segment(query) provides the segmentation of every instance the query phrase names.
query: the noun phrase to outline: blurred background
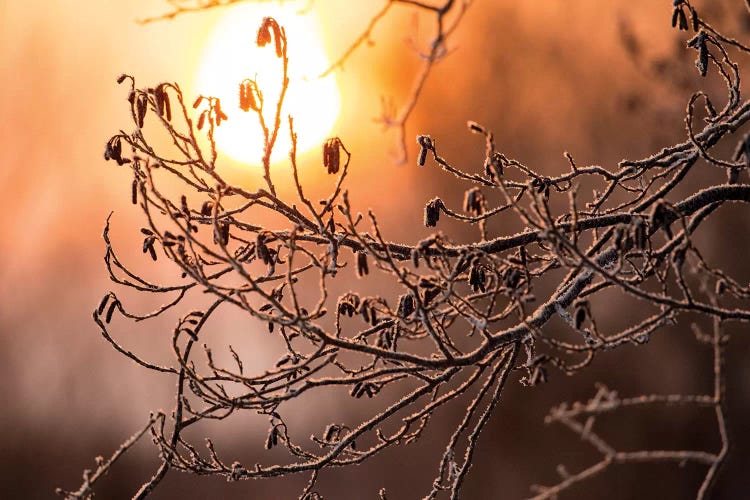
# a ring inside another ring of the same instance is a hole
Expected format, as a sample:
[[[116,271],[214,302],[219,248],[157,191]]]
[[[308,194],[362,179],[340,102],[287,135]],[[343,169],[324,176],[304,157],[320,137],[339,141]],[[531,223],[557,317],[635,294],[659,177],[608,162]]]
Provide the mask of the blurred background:
[[[22,2],[0,1],[0,389],[5,406],[0,413],[0,498],[50,498],[56,486],[77,490],[83,469],[93,467],[95,455],[109,456],[124,439],[144,425],[151,410],[172,408],[174,380],[146,372],[114,351],[100,336],[90,314],[110,287],[103,262],[102,227],[111,211],[113,240],[125,261],[142,262],[137,233],[142,214],[131,204],[129,171],[103,161],[104,142],[121,128],[130,132],[126,89],[114,83],[119,73],[128,72],[143,86],[178,81],[190,98],[208,41],[233,8],[223,8],[144,25],[136,20],[168,11],[169,5],[158,0]],[[438,194],[449,206],[459,206],[466,188],[433,167],[415,167],[413,137],[426,132],[438,141],[441,155],[464,168],[479,170],[483,156],[482,138],[467,133],[466,120],[474,120],[495,131],[499,150],[548,175],[568,168],[562,152],[569,151],[580,165],[599,164],[612,169],[622,158],[637,159],[684,139],[684,106],[693,91],[707,86],[722,94],[718,81],[700,81],[684,44],[690,35],[669,28],[672,4],[669,0],[513,2],[509,0],[476,0],[448,45],[451,53],[437,65],[405,130],[411,160],[398,165],[396,135],[377,122],[383,99],[403,104],[421,62],[413,47],[424,47],[432,32],[431,18],[397,5],[336,76],[342,108],[329,135],[338,135],[353,153],[350,195],[360,211],[370,207],[378,214],[389,238],[413,243],[429,233],[421,224],[424,203]],[[627,396],[648,393],[706,393],[711,390],[710,350],[695,343],[687,321],[654,337],[647,346],[622,348],[598,357],[593,366],[571,379],[555,371],[549,383],[530,390],[511,383],[483,436],[464,491],[465,498],[517,498],[529,495],[531,483],[555,483],[557,463],[575,472],[599,459],[586,445],[560,427],[545,426],[542,419],[553,404],[593,397],[597,380]],[[435,456],[458,413],[436,420],[422,443],[392,450],[357,468],[323,473],[319,490],[331,498],[375,498],[380,485],[387,488],[390,498],[419,498],[427,492],[435,473]],[[601,420],[602,433],[623,450],[695,448],[718,451],[719,441],[711,410],[669,408],[650,412],[624,411]],[[714,498],[742,498],[750,489],[750,431],[750,367],[746,327],[737,327],[728,355],[728,385],[733,451],[718,480]],[[703,467],[666,464],[615,467],[570,494],[570,498],[690,498],[706,472]],[[233,483],[170,473],[153,498],[295,498],[307,478]],[[708,261],[722,266],[743,283],[750,279],[747,253],[750,218],[742,209],[723,209],[695,238]],[[366,25],[381,3],[321,0],[310,3],[309,16],[316,16],[325,53],[334,61]],[[129,498],[159,464],[148,438],[117,465],[99,488],[100,498]],[[172,325],[158,322],[122,330],[119,338],[131,349],[159,359],[168,355]],[[750,23],[743,1],[696,1],[698,12],[746,40]],[[265,426],[249,426],[226,438],[238,455],[255,453],[265,438]],[[317,150],[301,159],[311,183],[322,182]],[[226,160],[232,176],[256,183],[257,168]],[[613,302],[608,325],[627,323],[629,310]],[[457,238],[467,237],[466,229],[448,224],[441,228]],[[323,400],[329,413],[348,410],[334,400]],[[169,276],[172,269],[150,266],[151,275]],[[133,296],[135,309],[147,310],[154,305]],[[706,182],[699,171],[686,187]]]

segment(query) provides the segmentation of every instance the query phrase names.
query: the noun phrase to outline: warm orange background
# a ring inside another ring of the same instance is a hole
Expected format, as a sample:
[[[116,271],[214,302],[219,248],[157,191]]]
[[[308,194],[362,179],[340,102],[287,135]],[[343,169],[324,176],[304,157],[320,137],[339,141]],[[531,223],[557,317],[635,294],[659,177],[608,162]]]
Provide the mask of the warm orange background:
[[[130,176],[102,158],[105,140],[121,127],[128,131],[126,91],[114,82],[122,71],[135,75],[142,86],[165,81],[187,82],[194,76],[201,47],[220,11],[191,15],[142,27],[135,20],[169,8],[160,0],[23,2],[0,0],[0,376],[4,407],[0,417],[2,432],[2,498],[48,497],[56,486],[77,487],[82,469],[92,466],[95,454],[109,455],[119,442],[144,423],[150,409],[171,407],[173,382],[144,372],[110,349],[100,337],[89,314],[109,287],[102,259],[104,247],[100,235],[107,213],[114,211],[113,232],[126,257],[140,259],[135,230],[140,225],[138,212],[130,204]],[[470,118],[496,130],[499,149],[541,171],[566,169],[562,151],[570,151],[581,164],[595,162],[609,167],[624,157],[641,157],[682,138],[684,102],[698,84],[689,57],[677,63],[690,77],[679,85],[651,79],[625,56],[617,31],[618,19],[626,19],[643,41],[647,59],[668,58],[685,37],[669,29],[670,1],[641,0],[623,3],[596,0],[528,2],[477,0],[450,45],[452,55],[438,65],[406,130],[410,149],[416,133],[429,133],[437,139],[442,155],[469,168],[482,157],[482,141],[466,132],[464,123]],[[428,19],[399,6],[374,34],[375,46],[362,48],[340,74],[344,110],[335,131],[355,154],[350,188],[361,209],[370,205],[380,214],[390,237],[412,242],[428,232],[421,227],[422,207],[435,193],[456,207],[465,190],[434,169],[392,164],[393,136],[375,123],[381,94],[401,103],[419,63],[406,40],[426,40],[431,26]],[[563,400],[591,396],[593,380],[601,379],[627,393],[705,390],[707,356],[660,341],[647,352],[602,359],[577,386],[558,374],[547,387],[529,391],[512,387],[488,430],[466,489],[467,498],[489,498],[501,490],[511,499],[527,493],[533,481],[554,481],[554,464],[565,460],[572,469],[587,463],[585,449],[561,429],[542,426],[545,409]],[[380,484],[388,484],[392,499],[424,495],[435,470],[429,446],[392,454],[322,484],[337,498],[352,498],[350,489],[364,483],[371,499]],[[730,377],[737,445],[730,465],[723,470],[719,493],[727,498],[750,489],[743,467],[750,465],[746,433],[739,432],[750,413],[750,365],[737,354]],[[632,498],[636,477],[651,483],[655,498],[679,498],[692,493],[702,470],[679,471],[673,466],[619,471],[593,483],[611,498]],[[232,484],[172,474],[155,498],[175,498],[179,491],[193,498],[244,498],[254,493],[261,498],[296,496],[301,481]],[[652,423],[626,424],[619,444],[638,446],[668,434],[668,445],[712,445],[716,439],[710,418],[670,420],[662,415]],[[319,1],[313,5],[321,9],[328,35],[325,44],[331,55],[339,54],[380,2]],[[153,449],[143,446],[110,475],[103,498],[128,498],[153,470]],[[128,345],[157,354],[164,347],[163,324],[146,331],[134,327]],[[742,2],[705,2],[736,31],[747,20]],[[730,220],[706,236],[748,230],[748,217]],[[404,460],[409,481],[393,472],[393,460]],[[746,252],[742,262],[729,265],[747,276]],[[635,368],[612,374],[611,363]],[[737,353],[747,353],[747,342],[737,342]],[[681,357],[664,358],[667,349]]]

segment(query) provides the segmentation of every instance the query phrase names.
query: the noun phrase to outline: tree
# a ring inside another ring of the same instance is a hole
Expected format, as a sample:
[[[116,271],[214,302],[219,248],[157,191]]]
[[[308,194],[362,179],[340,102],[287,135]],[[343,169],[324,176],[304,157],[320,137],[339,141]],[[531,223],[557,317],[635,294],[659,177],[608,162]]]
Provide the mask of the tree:
[[[147,497],[171,469],[235,480],[305,473],[311,477],[300,498],[318,498],[316,478],[328,468],[361,464],[384,449],[414,442],[428,432],[431,418],[442,406],[463,404],[463,417],[449,437],[426,497],[458,496],[471,465],[479,437],[511,379],[532,387],[544,383],[553,368],[571,376],[587,367],[599,353],[629,344],[646,344],[655,333],[680,321],[691,325],[697,338],[713,349],[712,393],[622,397],[602,385],[588,402],[562,405],[551,410],[547,420],[563,424],[602,455],[600,461],[574,474],[561,469],[559,484],[535,489],[536,498],[550,498],[616,464],[639,462],[693,462],[706,467],[698,498],[706,497],[729,450],[724,382],[726,324],[750,320],[749,288],[705,260],[691,236],[726,202],[750,202],[750,186],[742,180],[750,163],[750,136],[734,136],[750,118],[750,102],[740,98],[740,68],[731,54],[750,52],[750,48],[711,25],[687,0],[675,0],[671,27],[693,33],[685,49],[693,52],[700,76],[716,75],[724,82],[724,97],[707,90],[694,93],[685,110],[686,140],[641,159],[621,161],[615,169],[580,165],[567,153],[568,169],[549,177],[497,150],[492,130],[470,121],[468,131],[485,139],[483,168],[471,171],[442,156],[433,137],[418,135],[418,167],[434,165],[452,174],[465,193],[463,208],[451,207],[437,196],[425,205],[423,223],[437,232],[415,244],[389,241],[372,210],[363,214],[345,190],[351,157],[344,137],[330,137],[322,147],[322,165],[335,180],[330,194],[322,200],[311,199],[298,176],[294,117],[284,115],[284,92],[271,104],[253,78],[239,82],[239,108],[258,117],[264,136],[264,187],[254,190],[227,182],[221,169],[213,132],[227,120],[226,103],[201,95],[191,104],[175,82],[140,89],[133,76],[122,75],[117,82],[128,85],[133,133],[118,132],[106,143],[105,158],[133,171],[132,200],[144,213],[143,252],[178,266],[181,284],[159,285],[121,263],[105,225],[106,263],[112,282],[140,293],[168,296],[163,307],[143,316],[129,311],[115,292],[106,294],[93,315],[104,337],[115,349],[143,367],[169,375],[177,384],[173,414],[158,412],[108,460],[100,460],[76,492],[60,492],[71,498],[90,497],[97,480],[140,438],[150,432],[163,463],[135,496]],[[720,451],[688,450],[619,451],[594,429],[597,416],[626,407],[671,404],[713,408],[720,437]],[[286,450],[285,462],[252,465],[226,458],[209,439],[206,450],[187,437],[188,428],[243,412],[263,414],[270,421],[264,447]],[[266,368],[251,372],[239,346],[224,345],[221,353],[205,344],[205,326],[229,308],[262,322],[283,345],[283,353]],[[158,365],[127,349],[109,333],[115,314],[136,321],[158,317],[190,303],[191,294],[210,298],[209,304],[182,314],[172,333],[174,364]],[[289,426],[284,409],[307,394],[344,389],[355,399],[368,399],[367,415],[356,423],[331,422],[305,440]],[[398,2],[433,13],[436,32],[413,92],[396,118],[387,122],[402,131],[435,61],[445,55],[445,41],[470,3],[448,0],[437,7],[409,0],[390,0],[333,69],[367,39],[374,25]],[[605,292],[638,298],[643,305],[625,329],[610,332],[597,326],[595,298]],[[293,138],[289,161],[296,193],[291,200],[279,196],[270,157],[280,133]],[[346,278],[349,266],[364,280],[372,273],[388,277],[398,292],[368,295],[351,290],[336,296],[330,291]],[[274,52],[281,63],[283,88],[288,84],[286,32],[273,18],[266,18],[257,33],[257,44]],[[445,217],[479,227],[478,240],[459,244],[438,229]],[[724,174],[726,182],[711,182],[682,196],[685,176],[698,166]],[[515,234],[497,233],[492,221],[510,212],[524,229]],[[169,134],[172,150],[158,146],[144,130],[146,121]],[[168,17],[229,2],[178,3]],[[733,155],[723,158],[727,143],[736,145]],[[275,119],[266,122],[264,111],[270,104]]]

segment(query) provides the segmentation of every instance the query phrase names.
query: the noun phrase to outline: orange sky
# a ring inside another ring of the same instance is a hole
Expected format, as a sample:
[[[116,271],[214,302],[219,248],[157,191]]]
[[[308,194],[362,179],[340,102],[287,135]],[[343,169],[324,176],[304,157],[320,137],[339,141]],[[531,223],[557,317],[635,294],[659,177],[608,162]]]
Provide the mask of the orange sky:
[[[123,1],[101,0],[74,10],[65,2],[1,2],[0,7],[0,155],[0,337],[4,371],[19,384],[21,394],[33,389],[35,396],[19,400],[14,411],[40,421],[66,404],[74,411],[67,414],[71,425],[85,405],[86,393],[108,394],[114,384],[145,377],[103,344],[89,313],[109,286],[102,259],[104,248],[100,235],[107,213],[114,211],[113,230],[125,256],[140,259],[136,243],[139,214],[130,204],[130,179],[127,171],[103,160],[104,143],[121,128],[128,130],[127,90],[114,82],[122,71],[134,75],[141,86],[172,80],[189,89],[198,69],[204,42],[224,9],[144,26],[135,19],[166,11],[167,4],[152,0]],[[380,80],[372,75],[363,81],[354,71],[373,63],[354,60],[342,79],[342,89],[350,105],[339,120],[340,128],[355,123],[357,134],[338,132],[359,157],[353,177],[355,192],[364,174],[385,165],[392,168],[392,142],[372,119],[378,114]],[[155,396],[130,390],[134,400],[101,408],[112,418],[124,420],[127,429]],[[358,12],[348,9],[348,29],[338,29],[324,40],[327,50],[342,50],[341,36],[353,36]],[[395,196],[409,187],[396,176],[379,179]],[[153,349],[148,330],[134,333],[133,344]],[[376,64],[396,71],[398,60],[381,53]],[[99,374],[93,386],[73,383],[87,377],[83,365]],[[397,208],[386,202],[382,211],[387,214]],[[317,162],[317,152],[306,161]],[[329,2],[327,9],[338,8]]]
[[[0,158],[0,304],[0,326],[10,360],[5,368],[32,386],[46,373],[27,361],[38,356],[48,371],[75,370],[75,364],[97,353],[120,368],[126,364],[98,340],[88,313],[108,286],[101,258],[103,250],[100,234],[106,214],[114,210],[113,226],[122,229],[121,238],[134,237],[128,231],[138,227],[138,215],[129,203],[129,175],[102,160],[105,139],[122,127],[128,130],[126,91],[114,82],[123,70],[134,75],[143,86],[169,80],[184,84],[194,78],[203,46],[222,9],[144,26],[134,20],[165,11],[166,2],[103,0],[75,9],[65,2],[2,2],[0,21]],[[603,62],[623,61],[615,31],[616,10],[608,14],[611,23],[591,22],[590,1],[572,8],[554,3],[543,10],[529,4],[499,6],[496,20],[474,7],[451,45],[454,54],[437,68],[410,123],[409,134],[431,132],[453,157],[480,158],[482,145],[462,136],[466,119],[474,119],[498,127],[499,144],[526,160],[553,158],[558,163],[565,148],[596,159],[588,147],[592,139],[581,132],[594,126],[586,112],[572,113],[577,100],[585,95],[591,107],[598,109],[610,90],[607,84],[585,85],[612,72]],[[385,218],[406,213],[419,220],[423,204],[447,179],[423,170],[393,165],[394,139],[372,120],[378,115],[381,95],[403,99],[419,61],[410,50],[410,39],[426,40],[431,26],[402,7],[375,33],[376,46],[362,48],[339,75],[344,106],[336,131],[355,154],[350,186],[364,207],[372,203]],[[318,2],[326,36],[324,43],[330,54],[338,54],[375,9],[374,4],[356,10],[349,1]],[[51,352],[39,354],[23,340],[31,330],[57,347],[61,343],[76,346],[74,359]],[[24,402],[31,409],[55,408],[57,395]],[[545,140],[534,142],[524,130],[532,124]],[[589,66],[568,67],[565,60],[589,61]],[[396,224],[393,235],[411,233]],[[614,149],[631,146],[625,136]],[[594,152],[607,150],[595,140]],[[573,26],[562,33],[554,27]],[[573,28],[586,25],[588,32]]]

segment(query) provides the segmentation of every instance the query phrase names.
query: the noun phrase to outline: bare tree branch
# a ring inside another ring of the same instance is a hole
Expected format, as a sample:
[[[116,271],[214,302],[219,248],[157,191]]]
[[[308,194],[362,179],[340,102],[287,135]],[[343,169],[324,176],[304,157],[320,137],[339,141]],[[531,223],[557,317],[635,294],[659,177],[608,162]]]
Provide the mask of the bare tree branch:
[[[598,354],[628,344],[643,345],[665,328],[697,316],[714,325],[710,336],[695,326],[697,339],[710,345],[713,353],[713,394],[644,394],[623,398],[602,384],[592,400],[555,407],[546,420],[563,424],[602,457],[593,465],[573,475],[561,467],[557,485],[535,487],[536,498],[551,498],[617,465],[626,463],[691,462],[707,467],[697,498],[707,497],[731,445],[726,418],[725,324],[750,321],[750,287],[707,263],[692,236],[728,202],[750,202],[750,138],[734,136],[750,121],[750,101],[741,100],[739,64],[731,57],[749,52],[743,44],[723,35],[686,0],[674,2],[673,28],[695,32],[686,49],[695,53],[698,73],[723,83],[725,95],[716,97],[713,88],[695,92],[686,105],[686,140],[641,159],[621,161],[616,167],[580,166],[566,153],[569,169],[550,177],[497,151],[492,130],[470,121],[467,132],[484,137],[484,171],[471,173],[441,155],[432,136],[418,135],[418,166],[445,170],[466,193],[462,208],[434,198],[425,204],[424,226],[439,228],[445,218],[480,226],[477,241],[459,244],[440,231],[414,244],[392,241],[374,211],[360,212],[345,187],[352,157],[343,138],[330,137],[322,147],[322,168],[335,178],[330,194],[318,201],[310,198],[298,175],[295,122],[283,112],[288,66],[286,30],[270,17],[259,28],[257,42],[280,59],[282,92],[276,103],[263,102],[258,82],[249,78],[240,82],[239,108],[256,116],[264,136],[264,186],[254,191],[228,182],[222,175],[213,132],[228,119],[218,98],[199,95],[191,110],[179,85],[170,82],[142,88],[127,74],[118,80],[129,85],[129,109],[135,132],[119,132],[107,142],[104,158],[132,171],[132,201],[143,213],[143,253],[176,269],[175,282],[160,285],[121,262],[109,238],[109,219],[104,233],[107,269],[114,284],[144,294],[167,294],[167,302],[146,315],[131,312],[112,291],[105,296],[93,316],[103,336],[115,349],[143,367],[177,377],[175,408],[166,431],[164,414],[155,417],[83,483],[69,498],[90,498],[95,481],[149,429],[163,462],[135,496],[146,498],[172,469],[239,480],[306,472],[311,475],[302,498],[321,498],[314,485],[327,468],[360,464],[384,450],[420,439],[438,408],[462,404],[463,418],[447,441],[428,499],[447,492],[457,499],[473,461],[480,436],[516,371],[523,385],[542,385],[554,369],[570,375],[583,371]],[[598,416],[625,408],[643,408],[656,405],[714,408],[721,443],[719,450],[619,450],[594,429]],[[288,460],[249,467],[228,458],[209,440],[205,450],[190,442],[185,430],[203,421],[221,420],[240,412],[260,413],[269,419],[265,448],[284,448]],[[397,115],[384,120],[402,133],[434,64],[447,53],[446,42],[472,2],[449,0],[437,4],[408,0],[389,0],[327,72],[342,67],[396,2],[434,16],[434,37],[409,98]],[[355,422],[332,422],[306,440],[296,441],[284,417],[287,404],[305,395],[345,387],[353,400],[373,400],[366,416]],[[209,346],[204,328],[230,308],[262,324],[284,345],[282,356],[252,370],[236,345]],[[122,345],[110,331],[117,321],[146,321],[183,308],[191,296],[208,297],[211,305],[181,313],[172,333],[173,362],[168,366],[155,365]],[[627,328],[611,332],[601,326],[595,297],[606,289],[641,304]],[[373,296],[362,296],[353,289],[334,297],[332,285],[350,265],[364,281],[371,273],[388,277],[394,288]],[[279,134],[288,132],[291,138],[290,165],[294,194],[283,200],[275,188],[282,174],[271,167],[270,158]],[[726,183],[705,180],[689,192],[683,179],[697,167],[726,172]],[[238,1],[174,2],[165,19]],[[525,226],[518,234],[495,234],[486,221],[515,218]],[[156,146],[152,126],[171,136],[171,149]],[[736,145],[734,155],[725,159],[723,144]],[[267,123],[262,109],[272,104],[274,118]],[[713,107],[721,96],[727,102],[720,111]],[[551,323],[559,317],[567,332]]]

